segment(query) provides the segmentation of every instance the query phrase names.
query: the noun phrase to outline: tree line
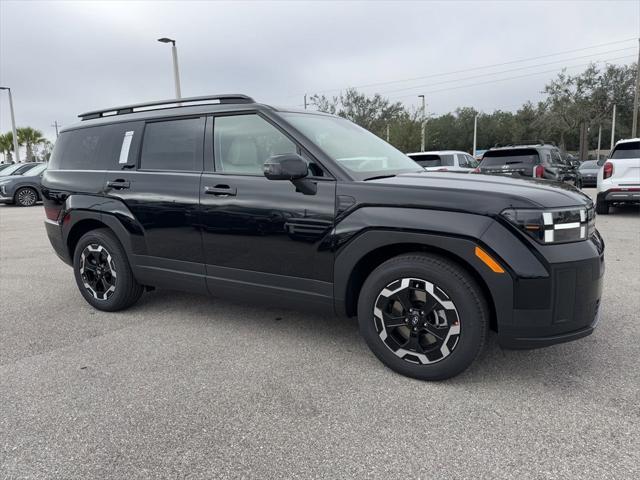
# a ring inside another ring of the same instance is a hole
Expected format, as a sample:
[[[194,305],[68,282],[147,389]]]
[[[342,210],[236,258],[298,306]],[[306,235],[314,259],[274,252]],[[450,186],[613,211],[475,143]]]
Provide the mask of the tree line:
[[[584,160],[587,151],[597,149],[598,131],[601,126],[602,150],[608,151],[611,133],[613,104],[617,107],[615,139],[628,138],[631,134],[633,103],[637,64],[627,65],[607,65],[602,69],[593,64],[577,75],[569,75],[564,71],[546,85],[544,89],[544,99],[536,104],[527,102],[514,112],[498,110],[491,113],[478,112],[474,107],[460,107],[453,112],[437,116],[428,116],[426,120],[426,150],[452,149],[472,152],[474,120],[478,114],[477,149],[487,149],[497,144],[510,144],[541,139],[554,142],[563,150],[581,152]],[[338,96],[331,97],[316,95],[311,96],[311,103],[317,110],[345,117],[385,139],[402,151],[407,152],[419,151],[421,142],[422,112],[416,108],[410,109],[400,102],[394,102],[378,94],[369,96],[354,89],[349,89]]]
[[[18,145],[25,147],[26,153],[26,158],[21,158],[22,161],[30,162],[37,161],[48,161],[53,145],[50,141],[46,139],[41,131],[30,127],[16,128]],[[14,150],[13,133],[11,131],[0,135],[0,153],[4,154],[5,159],[5,163],[10,163],[14,162]]]

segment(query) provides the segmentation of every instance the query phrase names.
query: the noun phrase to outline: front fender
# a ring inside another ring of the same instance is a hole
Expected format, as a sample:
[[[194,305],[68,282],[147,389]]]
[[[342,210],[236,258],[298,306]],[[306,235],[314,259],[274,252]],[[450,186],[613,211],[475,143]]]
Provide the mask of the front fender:
[[[346,313],[350,282],[353,271],[361,261],[378,250],[396,246],[421,249],[446,255],[464,266],[483,282],[491,296],[498,323],[509,324],[513,322],[514,294],[514,283],[517,278],[539,278],[548,276],[547,270],[524,244],[490,217],[465,213],[408,208],[362,207],[343,219],[336,227],[336,252],[334,276],[334,294],[336,311],[342,314]],[[505,268],[506,272],[502,274],[495,273],[475,255],[475,246],[481,246]]]

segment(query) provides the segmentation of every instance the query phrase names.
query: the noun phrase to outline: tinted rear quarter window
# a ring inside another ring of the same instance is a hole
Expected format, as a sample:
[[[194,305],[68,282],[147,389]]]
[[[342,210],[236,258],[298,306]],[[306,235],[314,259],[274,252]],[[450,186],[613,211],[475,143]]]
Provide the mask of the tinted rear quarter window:
[[[512,150],[501,150],[489,151],[485,153],[481,163],[481,167],[486,167],[508,165],[533,165],[539,162],[539,157],[537,151],[534,149],[514,149]]]
[[[164,121],[148,123],[145,128],[140,164],[140,168],[146,170],[189,171],[202,171],[204,129],[205,117]]]
[[[617,145],[609,158],[613,159],[635,159],[640,158],[640,142],[625,142]]]
[[[127,157],[127,163],[134,163],[138,152],[142,122],[127,122],[79,129],[62,132],[56,142],[49,164],[51,169],[70,170],[103,170],[121,168],[118,164],[125,132],[129,131],[133,132],[132,142]]]

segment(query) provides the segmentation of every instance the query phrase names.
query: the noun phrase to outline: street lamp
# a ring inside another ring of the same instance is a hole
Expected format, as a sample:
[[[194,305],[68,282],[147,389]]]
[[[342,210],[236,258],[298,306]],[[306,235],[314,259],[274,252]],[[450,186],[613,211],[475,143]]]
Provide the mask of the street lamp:
[[[18,141],[17,134],[13,104],[12,99],[11,89],[8,87],[0,87],[0,90],[6,90],[8,91],[10,110],[11,120],[12,124],[13,140],[16,163],[20,162]]]
[[[173,70],[176,96],[176,99],[181,99],[181,93],[179,73],[177,52],[176,45],[176,40],[164,37],[158,39],[159,42],[164,43],[172,43]]]
[[[419,96],[417,97],[422,99],[422,109],[421,107],[422,114],[421,137],[421,152],[424,152],[426,147],[425,142],[426,144],[426,127],[425,122],[426,110],[425,95],[417,95]]]

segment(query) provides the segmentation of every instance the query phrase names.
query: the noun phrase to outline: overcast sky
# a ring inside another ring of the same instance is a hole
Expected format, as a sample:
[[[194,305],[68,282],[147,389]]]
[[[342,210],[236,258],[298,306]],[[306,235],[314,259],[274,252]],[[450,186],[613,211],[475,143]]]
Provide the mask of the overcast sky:
[[[54,138],[53,120],[69,125],[75,122],[77,114],[87,110],[173,97],[170,46],[155,41],[164,35],[177,40],[183,97],[217,93],[247,93],[261,102],[282,105],[302,105],[304,92],[335,94],[345,87],[384,83],[361,90],[372,93],[378,91],[413,106],[418,104],[417,94],[426,92],[429,112],[438,114],[466,105],[486,111],[497,109],[513,110],[526,100],[538,100],[543,86],[563,66],[572,66],[570,72],[580,71],[589,60],[608,60],[614,63],[631,63],[637,55],[640,32],[640,1],[542,2],[246,2],[60,2],[14,1],[0,0],[0,84],[12,87],[18,125],[39,128],[50,138]],[[10,129],[7,95],[0,91],[0,132]],[[486,66],[545,56],[536,60],[493,67]],[[547,55],[573,50],[557,57]],[[383,83],[420,77],[406,82]]]

